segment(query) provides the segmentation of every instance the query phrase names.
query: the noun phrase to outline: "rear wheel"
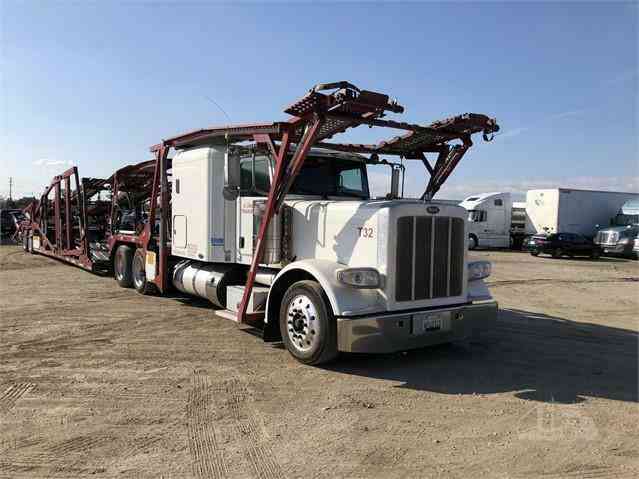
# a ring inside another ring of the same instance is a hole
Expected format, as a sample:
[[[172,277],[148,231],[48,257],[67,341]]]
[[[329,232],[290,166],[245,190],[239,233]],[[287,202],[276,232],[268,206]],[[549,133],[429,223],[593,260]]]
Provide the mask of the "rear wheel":
[[[305,280],[297,282],[290,286],[285,294],[280,307],[280,329],[283,342],[291,355],[304,364],[315,365],[327,362],[338,356],[336,322],[325,294],[317,282]]]
[[[537,256],[539,255],[539,251],[531,251],[530,253],[531,255],[536,257]]]
[[[132,262],[133,250],[130,246],[124,245],[120,245],[116,251],[114,259],[114,276],[120,287],[128,288],[132,287],[133,283],[132,270]]]
[[[472,250],[476,249],[478,245],[478,240],[476,236],[472,234],[469,236],[468,245],[469,249]]]
[[[145,254],[143,249],[140,248],[135,251],[132,262],[132,271],[133,285],[137,292],[144,295],[152,294],[156,292],[155,285],[147,281],[145,267]]]
[[[562,249],[560,248],[556,248],[558,249],[553,250],[552,255],[553,258],[562,258],[560,257],[564,254]]]

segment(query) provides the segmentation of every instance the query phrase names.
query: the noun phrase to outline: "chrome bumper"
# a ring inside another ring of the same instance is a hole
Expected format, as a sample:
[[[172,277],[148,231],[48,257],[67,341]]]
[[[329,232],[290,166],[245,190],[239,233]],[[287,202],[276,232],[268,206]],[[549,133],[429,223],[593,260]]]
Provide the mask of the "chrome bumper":
[[[497,316],[497,303],[493,301],[455,307],[421,311],[401,312],[386,315],[361,318],[337,318],[337,327],[338,350],[344,352],[367,353],[385,353],[412,349],[459,340],[469,336],[475,330],[479,330],[491,327]],[[419,317],[424,314],[450,312],[449,324],[440,330],[417,334]]]

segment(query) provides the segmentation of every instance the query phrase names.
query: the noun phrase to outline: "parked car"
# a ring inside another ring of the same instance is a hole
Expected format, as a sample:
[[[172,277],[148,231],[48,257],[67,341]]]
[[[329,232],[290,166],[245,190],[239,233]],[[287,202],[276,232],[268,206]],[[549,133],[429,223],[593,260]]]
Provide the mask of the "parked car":
[[[23,212],[19,209],[2,209],[0,212],[0,239],[9,239],[13,236],[17,229],[21,221],[25,219]]]
[[[588,256],[596,260],[601,254],[601,248],[586,237],[573,233],[558,233],[547,235],[534,235],[529,239],[527,247],[530,252],[533,256],[537,256],[541,253],[548,254],[555,258],[559,258],[565,255],[572,257],[575,256]]]

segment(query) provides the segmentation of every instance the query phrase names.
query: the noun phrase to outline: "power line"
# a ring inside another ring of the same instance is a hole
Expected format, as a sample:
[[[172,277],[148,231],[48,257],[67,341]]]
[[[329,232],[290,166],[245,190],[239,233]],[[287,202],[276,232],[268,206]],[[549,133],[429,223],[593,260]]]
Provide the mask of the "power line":
[[[207,95],[203,95],[204,97],[205,98],[214,104],[226,117],[231,124],[232,122],[232,121],[230,117],[222,107],[214,100],[208,96]]]

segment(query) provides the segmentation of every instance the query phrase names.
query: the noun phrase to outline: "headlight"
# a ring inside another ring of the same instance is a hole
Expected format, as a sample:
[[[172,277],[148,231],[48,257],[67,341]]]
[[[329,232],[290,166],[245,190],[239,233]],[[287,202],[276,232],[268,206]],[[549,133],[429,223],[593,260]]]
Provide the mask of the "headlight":
[[[468,280],[470,281],[483,279],[491,275],[491,263],[487,261],[476,261],[468,264]]]
[[[373,268],[350,268],[337,271],[337,278],[339,282],[358,288],[378,288],[380,285],[380,276],[377,270]]]

